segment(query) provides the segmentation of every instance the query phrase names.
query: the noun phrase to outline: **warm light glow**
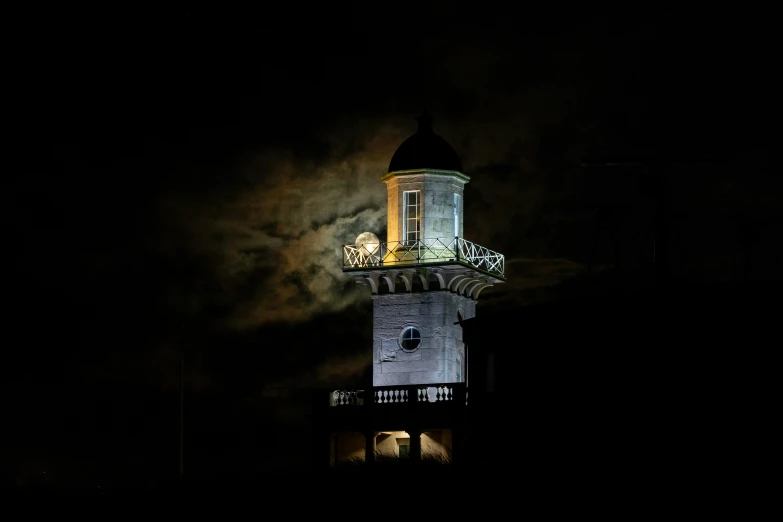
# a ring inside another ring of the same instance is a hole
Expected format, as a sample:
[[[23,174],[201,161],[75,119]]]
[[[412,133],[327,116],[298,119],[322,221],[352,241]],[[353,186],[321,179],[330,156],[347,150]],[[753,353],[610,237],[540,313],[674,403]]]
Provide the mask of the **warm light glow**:
[[[376,253],[380,244],[379,238],[374,234],[370,232],[363,232],[355,239],[355,245],[359,251],[359,254],[363,256],[369,256]]]

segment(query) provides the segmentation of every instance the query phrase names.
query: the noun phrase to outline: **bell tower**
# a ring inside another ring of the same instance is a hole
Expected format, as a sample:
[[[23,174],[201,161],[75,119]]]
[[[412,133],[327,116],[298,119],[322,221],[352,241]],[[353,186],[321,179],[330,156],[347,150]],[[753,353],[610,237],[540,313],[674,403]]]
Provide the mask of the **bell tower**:
[[[467,359],[459,321],[475,317],[478,295],[485,288],[505,281],[503,255],[464,239],[463,200],[465,186],[471,179],[463,173],[461,161],[452,147],[432,130],[432,119],[425,113],[419,117],[417,131],[403,142],[393,155],[387,172],[380,177],[387,189],[387,238],[384,242],[371,232],[362,232],[353,244],[343,245],[343,272],[353,275],[356,282],[368,286],[373,300],[373,386],[389,386],[452,383],[466,383],[468,379]]]

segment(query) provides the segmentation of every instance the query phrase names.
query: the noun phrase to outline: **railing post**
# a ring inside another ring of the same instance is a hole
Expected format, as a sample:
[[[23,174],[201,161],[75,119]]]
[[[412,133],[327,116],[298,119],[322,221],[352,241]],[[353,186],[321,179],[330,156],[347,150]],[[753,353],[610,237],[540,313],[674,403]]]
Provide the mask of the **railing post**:
[[[456,261],[459,262],[460,256],[460,250],[459,237],[457,236],[455,236],[455,247],[456,257]]]

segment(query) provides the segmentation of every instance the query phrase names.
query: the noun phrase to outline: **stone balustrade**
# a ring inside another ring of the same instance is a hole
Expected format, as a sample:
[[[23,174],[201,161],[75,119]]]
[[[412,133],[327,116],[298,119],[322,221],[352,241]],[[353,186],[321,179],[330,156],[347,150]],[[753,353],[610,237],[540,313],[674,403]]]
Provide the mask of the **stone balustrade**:
[[[330,391],[329,406],[334,407],[357,407],[371,405],[418,404],[432,404],[462,401],[467,405],[467,391],[465,383],[439,383],[435,384],[429,384],[373,387],[369,389],[340,389]]]

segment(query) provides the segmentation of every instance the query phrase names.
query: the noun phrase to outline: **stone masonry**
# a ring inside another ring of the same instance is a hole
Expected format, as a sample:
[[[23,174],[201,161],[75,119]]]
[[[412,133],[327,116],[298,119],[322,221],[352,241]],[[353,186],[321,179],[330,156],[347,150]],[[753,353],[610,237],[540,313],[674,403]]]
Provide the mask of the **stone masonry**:
[[[461,325],[455,324],[458,320],[474,318],[476,301],[462,295],[445,290],[373,295],[373,386],[464,382],[464,372],[465,357]],[[417,328],[421,335],[421,343],[416,349],[409,351],[403,349],[400,343],[400,336],[404,329],[410,326]]]

